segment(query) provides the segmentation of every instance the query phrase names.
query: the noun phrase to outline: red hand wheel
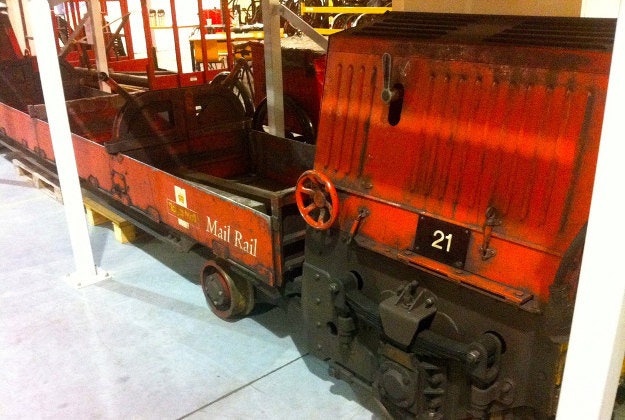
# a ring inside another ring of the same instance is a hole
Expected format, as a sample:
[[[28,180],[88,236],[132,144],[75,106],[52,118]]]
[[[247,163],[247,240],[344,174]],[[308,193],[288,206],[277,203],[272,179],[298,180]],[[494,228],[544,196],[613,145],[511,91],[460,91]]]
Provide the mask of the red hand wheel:
[[[314,170],[308,170],[301,175],[298,180],[295,193],[296,201],[300,213],[307,223],[314,228],[321,230],[326,230],[331,227],[338,215],[338,196],[335,187],[327,176]]]

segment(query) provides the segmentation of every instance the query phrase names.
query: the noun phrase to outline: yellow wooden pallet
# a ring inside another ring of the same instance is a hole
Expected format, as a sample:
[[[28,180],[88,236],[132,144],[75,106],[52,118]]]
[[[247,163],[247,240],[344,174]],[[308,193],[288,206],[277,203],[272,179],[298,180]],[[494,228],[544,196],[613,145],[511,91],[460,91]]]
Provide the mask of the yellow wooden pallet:
[[[63,199],[61,190],[56,181],[38,171],[32,166],[18,159],[12,159],[12,163],[18,175],[29,179],[36,188],[41,190],[59,202],[63,204]]]
[[[117,241],[124,243],[132,242],[136,238],[137,234],[135,226],[125,219],[107,208],[101,204],[87,197],[83,197],[83,203],[85,207],[87,220],[90,225],[95,226],[106,223],[110,221],[113,225],[114,235]]]

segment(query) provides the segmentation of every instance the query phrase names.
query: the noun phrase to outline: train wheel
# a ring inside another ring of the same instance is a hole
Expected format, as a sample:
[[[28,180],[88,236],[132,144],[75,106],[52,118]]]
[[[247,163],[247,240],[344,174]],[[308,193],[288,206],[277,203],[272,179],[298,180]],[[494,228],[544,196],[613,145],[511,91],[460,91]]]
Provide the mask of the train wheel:
[[[284,94],[284,108],[285,130],[285,137],[290,139],[299,141],[310,144],[315,144],[316,140],[316,130],[312,121],[305,109],[301,106],[290,96]],[[265,131],[268,124],[268,115],[267,98],[264,98],[256,109],[253,122],[253,128],[259,131]]]
[[[245,111],[247,117],[253,117],[254,113],[253,96],[251,89],[252,85],[250,80],[245,81],[240,78],[236,77],[231,80],[227,80],[230,74],[229,70],[219,73],[211,80],[210,85],[220,85],[224,86],[233,92],[241,102]]]
[[[226,87],[219,85],[211,85],[210,88],[203,91],[195,95],[195,103],[197,112],[196,119],[196,123],[200,126],[211,126],[215,124],[220,124],[240,121],[246,118],[248,112],[243,105],[236,93]]]
[[[231,319],[249,314],[254,306],[254,291],[253,287],[248,280],[235,275],[229,275],[222,267],[225,263],[220,264],[212,260],[207,262],[202,271],[200,282],[207,303],[211,309],[219,318],[226,319]]]

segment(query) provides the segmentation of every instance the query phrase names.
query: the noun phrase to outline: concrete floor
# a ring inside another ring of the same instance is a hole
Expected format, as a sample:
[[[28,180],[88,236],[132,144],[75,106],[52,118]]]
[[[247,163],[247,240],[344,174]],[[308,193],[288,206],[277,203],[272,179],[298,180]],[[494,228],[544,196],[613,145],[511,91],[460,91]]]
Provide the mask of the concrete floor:
[[[17,174],[5,151],[0,149],[0,332],[0,419],[238,419],[261,418],[284,419],[310,419],[314,418],[361,419],[380,418],[372,401],[359,399],[346,384],[328,377],[326,364],[307,355],[298,335],[296,305],[286,309],[264,307],[248,318],[233,322],[221,321],[209,311],[197,282],[204,258],[195,253],[176,253],[171,247],[144,234],[130,245],[116,242],[110,225],[90,228],[90,237],[97,265],[109,273],[112,278],[77,290],[64,280],[75,268],[62,205]]]

